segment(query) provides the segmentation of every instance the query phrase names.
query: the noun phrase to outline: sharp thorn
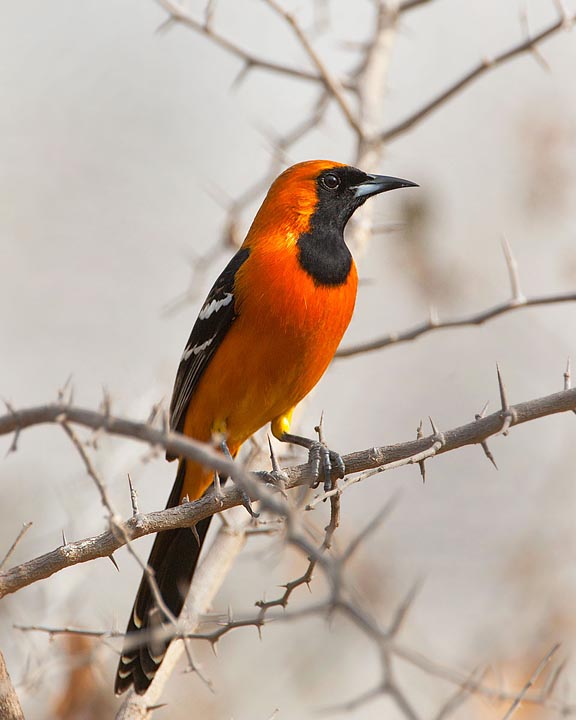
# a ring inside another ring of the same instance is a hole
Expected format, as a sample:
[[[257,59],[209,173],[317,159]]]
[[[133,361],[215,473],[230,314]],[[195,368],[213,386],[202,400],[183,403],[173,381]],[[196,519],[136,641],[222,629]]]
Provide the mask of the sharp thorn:
[[[499,469],[492,453],[490,450],[486,441],[484,441],[480,443],[485,455],[492,464],[497,471]]]
[[[133,517],[139,515],[138,499],[136,491],[132,482],[130,474],[128,472],[128,479],[130,495],[131,499],[132,511]]]
[[[571,389],[571,364],[570,357],[568,357],[567,360],[566,368],[564,374],[564,390],[568,390]]]
[[[425,483],[426,479],[425,461],[423,460],[418,463],[419,466],[423,484]]]
[[[500,396],[501,406],[502,411],[507,411],[509,408],[505,386],[502,377],[500,369],[498,364],[496,364],[499,389]]]
[[[475,419],[478,420],[483,418],[484,417],[490,401],[487,401],[482,408],[480,412],[475,415]]]
[[[504,254],[508,271],[511,289],[512,300],[517,303],[522,303],[525,299],[520,287],[517,264],[512,252],[510,245],[506,237],[503,235],[501,239]]]
[[[120,572],[119,567],[112,553],[108,557],[118,572]]]

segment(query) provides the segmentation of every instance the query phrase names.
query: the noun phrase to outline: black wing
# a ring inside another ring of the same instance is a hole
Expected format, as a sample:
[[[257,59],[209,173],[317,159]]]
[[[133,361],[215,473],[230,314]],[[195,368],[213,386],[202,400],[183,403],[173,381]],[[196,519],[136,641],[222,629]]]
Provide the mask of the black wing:
[[[236,253],[213,285],[195,323],[180,362],[173,391],[170,408],[170,425],[172,430],[182,432],[188,407],[198,383],[214,354],[237,316],[235,305],[234,284],[236,273],[249,256],[250,250],[244,247]],[[167,454],[169,460],[175,457]]]

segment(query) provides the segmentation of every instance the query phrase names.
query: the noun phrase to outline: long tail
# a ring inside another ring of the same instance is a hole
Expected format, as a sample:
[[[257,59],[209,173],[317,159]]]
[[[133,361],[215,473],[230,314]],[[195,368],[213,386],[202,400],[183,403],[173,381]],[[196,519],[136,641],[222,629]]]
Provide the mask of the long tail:
[[[157,606],[148,581],[144,574],[139,587],[126,632],[127,637],[116,675],[115,692],[120,695],[133,684],[136,693],[143,694],[149,686],[162,662],[170,641],[148,638],[138,643],[138,632],[148,632],[159,625],[159,619],[164,620]],[[178,617],[182,609],[212,516],[198,522],[196,529],[200,542],[198,543],[191,529],[185,528],[161,532],[156,537],[148,561],[149,567],[154,571],[157,584],[164,602],[174,616]],[[177,476],[166,507],[173,507],[179,504],[186,471],[186,461],[180,461]]]

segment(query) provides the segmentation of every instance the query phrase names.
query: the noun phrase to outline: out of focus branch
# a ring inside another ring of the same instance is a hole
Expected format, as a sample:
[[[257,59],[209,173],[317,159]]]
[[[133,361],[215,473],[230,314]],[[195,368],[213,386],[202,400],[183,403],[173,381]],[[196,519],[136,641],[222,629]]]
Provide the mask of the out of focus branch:
[[[529,36],[519,43],[504,51],[492,57],[484,58],[473,68],[462,77],[421,107],[395,125],[382,132],[379,136],[380,142],[388,142],[400,136],[412,128],[482,76],[513,59],[521,55],[535,52],[541,43],[560,31],[571,29],[576,21],[576,13],[570,14],[560,10],[558,19],[533,36]],[[417,2],[408,4],[421,4]]]
[[[233,528],[222,526],[195,573],[182,618],[186,628],[186,637],[193,636],[193,631],[198,625],[202,616],[206,614],[235,560],[243,548],[245,541],[245,534],[240,526]],[[176,642],[172,642],[152,683],[144,695],[137,695],[132,689],[127,696],[116,716],[116,720],[145,720],[151,717],[163,690],[184,650],[184,640]]]
[[[241,60],[247,69],[257,68],[309,81],[324,83],[324,79],[319,75],[312,72],[291,67],[283,64],[257,57],[248,50],[216,32],[209,21],[199,21],[179,3],[172,0],[156,0],[169,14],[169,21],[179,23],[208,38],[221,48]]]
[[[73,565],[109,555],[128,541],[163,530],[192,526],[203,518],[242,503],[241,486],[256,500],[263,500],[259,492],[254,493],[254,480],[239,463],[229,461],[206,445],[193,441],[178,434],[161,432],[145,424],[114,417],[109,414],[72,407],[62,402],[15,411],[0,417],[0,436],[45,423],[67,423],[80,425],[135,439],[157,447],[162,447],[180,456],[198,460],[222,473],[232,476],[239,484],[224,490],[220,498],[210,493],[197,501],[161,511],[132,517],[95,537],[68,543],[46,554],[8,570],[0,574],[0,598]],[[431,436],[389,446],[375,447],[349,454],[343,458],[348,475],[369,470],[381,471],[402,464],[420,463],[424,456],[428,458],[468,445],[481,444],[491,437],[518,425],[546,416],[576,409],[576,389],[571,389],[515,405],[505,405],[497,412],[456,428],[442,432],[435,430]],[[286,489],[309,483],[309,465],[303,464],[286,469]]]
[[[431,3],[434,0],[405,0],[400,3],[399,10],[400,13],[406,13],[421,6]]]
[[[24,716],[16,693],[7,670],[2,653],[0,651],[0,717],[3,720],[24,720]]]
[[[502,720],[510,720],[515,713],[519,708],[526,695],[544,669],[549,663],[560,647],[560,643],[556,643],[552,648],[540,662],[535,670],[513,702],[508,710]]]
[[[553,305],[576,301],[576,292],[568,292],[539,296],[514,298],[473,314],[441,321],[435,313],[426,321],[406,330],[388,334],[374,340],[339,349],[335,356],[339,358],[348,357],[384,348],[390,345],[407,342],[434,331],[451,328],[470,326],[478,326],[501,315],[523,308],[547,305]]]
[[[334,76],[329,68],[320,57],[314,48],[310,40],[300,24],[292,13],[283,8],[276,0],[265,0],[266,4],[274,10],[290,27],[296,36],[311,61],[317,69],[327,89],[335,100],[345,117],[349,125],[355,132],[360,137],[363,131],[344,94],[343,88],[339,80]]]

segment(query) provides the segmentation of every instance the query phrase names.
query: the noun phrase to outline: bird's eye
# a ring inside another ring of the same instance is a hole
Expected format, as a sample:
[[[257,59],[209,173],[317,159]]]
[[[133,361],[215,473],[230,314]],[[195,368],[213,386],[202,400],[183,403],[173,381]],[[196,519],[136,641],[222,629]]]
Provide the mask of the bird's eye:
[[[341,182],[339,177],[334,174],[330,173],[323,176],[321,181],[323,186],[327,189],[333,190],[339,187]]]

